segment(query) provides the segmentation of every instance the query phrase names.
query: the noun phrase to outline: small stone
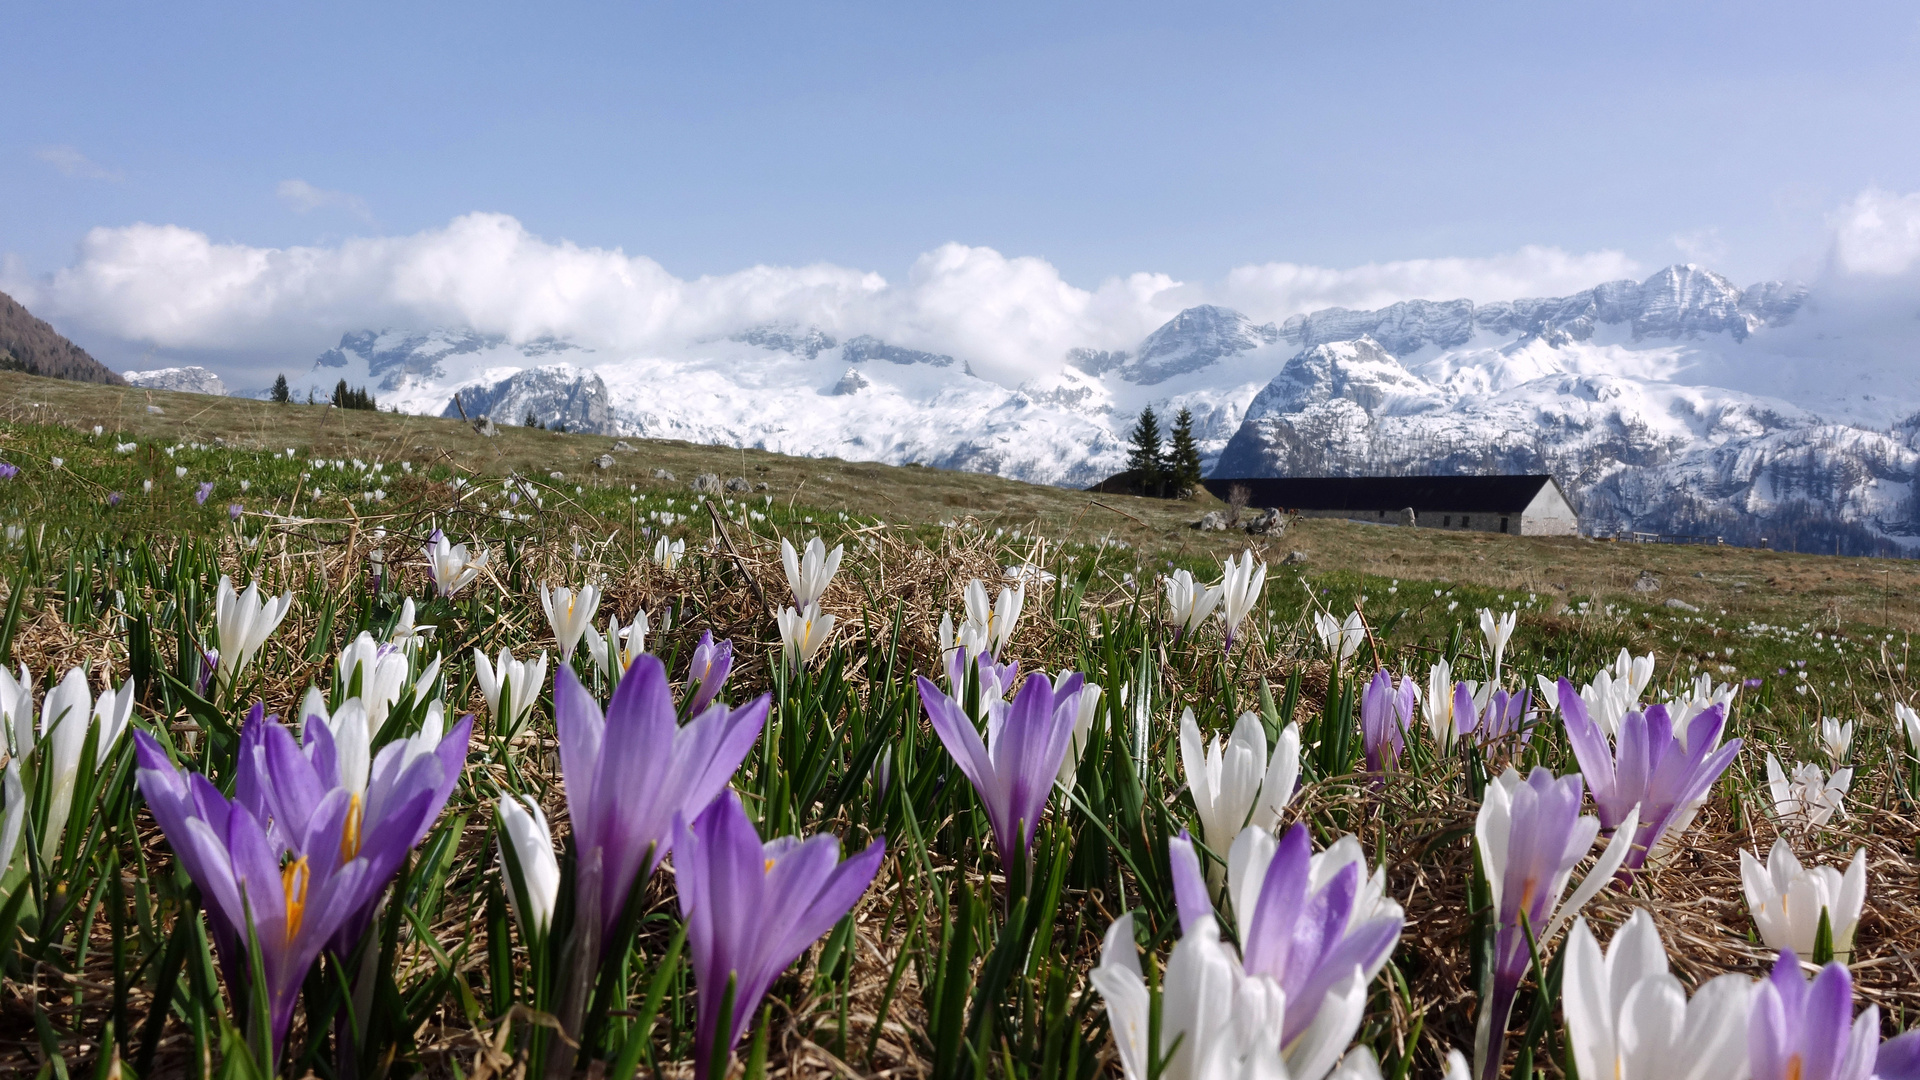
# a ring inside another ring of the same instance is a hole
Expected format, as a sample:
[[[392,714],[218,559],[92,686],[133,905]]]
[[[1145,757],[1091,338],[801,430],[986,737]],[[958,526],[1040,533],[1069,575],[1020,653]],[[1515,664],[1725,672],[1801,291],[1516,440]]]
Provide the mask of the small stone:
[[[498,429],[494,422],[488,417],[483,416],[473,423],[473,427],[476,433],[487,438],[492,438],[498,436]]]
[[[557,481],[565,479],[565,475],[562,471],[554,470],[549,472],[550,479]]]
[[[1222,511],[1208,511],[1197,521],[1193,523],[1191,527],[1200,531],[1226,531],[1229,527],[1229,522],[1227,517]]]
[[[1248,534],[1278,537],[1284,535],[1288,525],[1288,517],[1277,508],[1267,508],[1251,520],[1245,527]]]
[[[732,493],[745,493],[752,490],[752,484],[743,477],[733,477],[726,482],[725,491]]]
[[[1633,591],[1639,593],[1650,593],[1660,590],[1660,579],[1649,571],[1643,570],[1630,586]]]
[[[1285,565],[1301,565],[1307,563],[1307,556],[1305,552],[1298,550],[1291,550],[1282,562]]]
[[[696,476],[689,485],[690,490],[699,493],[718,494],[722,489],[722,484],[717,474],[709,473],[703,473]]]
[[[1697,612],[1701,609],[1695,606],[1677,598],[1669,598],[1665,601],[1663,606],[1669,609],[1677,610],[1687,612]]]
[[[150,404],[146,407],[148,414],[159,415],[164,415],[164,411],[162,407]]]
[[[1406,507],[1399,511],[1399,522],[1401,526],[1410,528],[1417,527],[1417,515],[1415,511],[1412,507]]]
[[[653,473],[653,478],[670,482],[676,480],[675,474],[669,470],[664,468],[656,468]]]
[[[614,452],[628,453],[629,452],[637,452],[636,448],[632,446],[623,440],[614,443],[610,449]]]
[[[766,491],[770,490],[770,483],[763,481],[756,484],[753,488],[757,491]]]
[[[610,453],[600,455],[593,463],[597,469],[603,470],[607,470],[612,468],[614,464],[614,458]]]

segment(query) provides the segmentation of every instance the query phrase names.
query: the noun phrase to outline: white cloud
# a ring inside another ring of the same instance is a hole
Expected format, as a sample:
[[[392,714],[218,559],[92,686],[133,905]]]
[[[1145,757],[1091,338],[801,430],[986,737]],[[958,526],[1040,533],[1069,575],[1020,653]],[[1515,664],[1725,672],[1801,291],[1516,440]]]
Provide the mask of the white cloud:
[[[817,326],[843,339],[867,333],[899,345],[953,354],[981,375],[1011,386],[1057,369],[1070,347],[1129,349],[1183,307],[1206,301],[1231,305],[1263,321],[1330,306],[1373,308],[1410,298],[1490,300],[1571,293],[1605,280],[1637,275],[1639,267],[1617,251],[1582,254],[1532,247],[1502,256],[1379,263],[1343,270],[1279,263],[1238,268],[1217,285],[1181,283],[1163,274],[1137,273],[1086,289],[1070,283],[1046,260],[951,242],[919,257],[900,280],[829,264],[794,267],[756,266],[723,275],[681,280],[649,257],[536,237],[511,215],[475,213],[409,236],[350,239],[326,246],[271,248],[225,243],[180,226],[140,224],[89,231],[73,264],[48,276],[23,279],[16,268],[0,284],[40,314],[98,339],[116,339],[132,348],[157,347],[217,364],[219,355],[271,356],[287,367],[301,366],[345,332],[362,328],[468,326],[520,341],[549,334],[601,348],[668,354],[757,324],[779,322]],[[317,188],[281,186],[291,205],[332,205]]]
[[[1375,309],[1408,299],[1444,300],[1466,298],[1476,302],[1567,295],[1605,281],[1641,277],[1642,266],[1621,252],[1606,250],[1578,255],[1550,247],[1528,246],[1511,253],[1482,258],[1437,258],[1371,263],[1346,270],[1286,263],[1269,263],[1239,267],[1228,273],[1221,301],[1257,319],[1279,319],[1324,308]]]
[[[372,222],[372,217],[364,201],[359,197],[350,193],[320,188],[304,180],[295,178],[281,181],[277,186],[276,193],[281,200],[297,213],[305,214],[317,209],[340,208],[363,221]]]
[[[1711,266],[1718,264],[1726,257],[1729,249],[1718,228],[1710,226],[1676,234],[1671,237],[1671,243],[1690,262]]]
[[[55,145],[38,148],[34,152],[34,157],[65,175],[73,178],[103,180],[117,182],[124,180],[124,175],[119,171],[94,162],[76,147],[69,145]]]
[[[1833,261],[1838,269],[1846,273],[1884,276],[1904,273],[1920,261],[1920,193],[1899,194],[1875,188],[1862,192],[1828,218],[1833,234]]]

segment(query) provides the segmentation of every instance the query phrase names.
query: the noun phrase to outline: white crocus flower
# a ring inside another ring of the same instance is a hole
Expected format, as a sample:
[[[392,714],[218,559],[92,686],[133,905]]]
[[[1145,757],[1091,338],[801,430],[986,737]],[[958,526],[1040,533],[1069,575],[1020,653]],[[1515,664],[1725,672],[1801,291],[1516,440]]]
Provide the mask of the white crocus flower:
[[[984,651],[998,657],[1012,637],[1024,606],[1025,581],[1002,587],[995,602],[989,607],[985,584],[977,578],[969,582],[964,593],[966,623],[960,631],[963,641],[970,636],[984,641]]]
[[[1337,620],[1330,614],[1319,612],[1313,614],[1314,627],[1321,644],[1334,658],[1336,664],[1343,663],[1354,654],[1366,638],[1366,630],[1363,619],[1357,610],[1348,615],[1344,621]]]
[[[1300,736],[1297,724],[1286,725],[1269,757],[1264,723],[1256,713],[1241,714],[1230,737],[1204,741],[1191,708],[1184,710],[1180,724],[1180,743],[1183,768],[1200,822],[1203,842],[1216,855],[1224,854],[1244,825],[1270,832],[1293,795],[1298,777]],[[1209,864],[1209,879],[1216,890],[1225,878],[1224,868],[1215,862]]]
[[[511,848],[520,873],[520,888],[509,888],[509,899],[524,931],[531,937],[543,937],[551,925],[560,886],[560,872],[547,819],[538,803],[526,795],[517,799],[504,795],[498,801],[500,828],[497,841],[503,877],[511,883],[512,879],[507,870],[506,849]]]
[[[27,799],[21,775],[20,758],[16,755],[6,766],[4,780],[0,780],[0,876],[4,876],[17,852],[24,827]]]
[[[1710,674],[1702,672],[1691,685],[1687,694],[1670,703],[1669,712],[1675,736],[1685,750],[1688,725],[1694,717],[1717,704],[1730,713],[1733,701],[1739,689],[1738,684],[1714,684]],[[1669,835],[1676,831],[1669,829]]]
[[[1492,667],[1489,683],[1496,686],[1500,681],[1500,673],[1505,651],[1517,624],[1517,610],[1498,616],[1490,609],[1482,608],[1479,612],[1480,628],[1486,643],[1487,651]]]
[[[939,632],[943,673],[947,670],[944,660],[957,649],[964,649],[968,658],[976,657],[987,651],[988,629],[985,623],[976,623],[970,618],[964,619],[956,631],[950,614],[943,614]]]
[[[371,724],[366,704],[358,697],[346,699],[336,710],[327,710],[323,699],[315,688],[309,688],[302,704],[302,723],[309,724],[318,721],[326,727],[334,745],[335,759],[341,785],[356,799],[363,798],[368,786],[373,757],[372,740],[378,729]]]
[[[545,683],[548,659],[543,650],[537,658],[517,662],[508,648],[502,647],[496,664],[490,662],[482,650],[475,648],[475,676],[494,722],[495,731],[509,739],[516,737],[525,727]],[[503,686],[509,700],[502,702]]]
[[[1844,963],[1850,959],[1853,941],[1866,896],[1867,884],[1865,849],[1857,849],[1845,873],[1829,866],[1803,867],[1784,838],[1777,838],[1764,865],[1746,849],[1741,851],[1741,877],[1747,901],[1763,942],[1772,950],[1791,949],[1804,958],[1812,956],[1822,912],[1827,914],[1834,957]]]
[[[478,547],[471,554],[466,544],[453,545],[442,532],[436,529],[430,541],[422,550],[438,594],[443,598],[451,598],[478,578],[487,564],[490,552],[484,547]]]
[[[1637,703],[1644,694],[1653,676],[1655,664],[1654,654],[1650,653],[1640,657],[1633,657],[1627,649],[1622,648],[1616,660],[1612,674],[1613,682],[1625,685],[1625,697],[1631,702]]]
[[[1443,753],[1450,751],[1457,734],[1457,719],[1455,715],[1456,693],[1451,665],[1443,658],[1430,667],[1427,690],[1421,701],[1423,715],[1433,740]],[[1468,696],[1477,700],[1478,684],[1467,680]]]
[[[1057,778],[1057,784],[1063,789],[1071,793],[1075,783],[1078,765],[1088,744],[1092,725],[1097,716],[1099,704],[1103,695],[1103,689],[1097,684],[1085,682],[1078,697],[1076,718],[1070,747],[1062,762]],[[1063,678],[1071,672],[1061,671],[1058,678]]]
[[[1897,720],[1906,734],[1910,747],[1916,754],[1920,754],[1920,713],[1903,703],[1895,703],[1894,712]]]
[[[1220,585],[1209,586],[1201,585],[1186,569],[1178,569],[1163,580],[1169,621],[1181,636],[1192,636],[1218,606],[1223,596],[1223,589]]]
[[[42,702],[38,739],[46,744],[42,776],[52,786],[48,814],[43,832],[43,858],[58,850],[64,827],[70,815],[86,733],[93,716],[93,703],[89,685],[83,669],[72,667]]]
[[[377,734],[390,712],[406,691],[411,671],[411,664],[405,652],[395,646],[379,642],[368,633],[362,632],[342,650],[337,663],[338,692],[353,695],[363,701],[372,732]],[[437,657],[429,668],[423,685],[416,685],[415,692],[419,696],[438,674],[439,661]]]
[[[685,540],[671,540],[663,534],[655,543],[652,554],[652,561],[661,568],[669,571],[675,569],[684,556]]]
[[[788,539],[782,538],[781,547],[783,564],[796,608],[803,609],[817,605],[827,590],[840,565],[843,554],[843,546],[837,546],[829,553],[817,535],[808,541],[803,553],[797,551]]]
[[[1817,765],[1810,763],[1798,764],[1788,778],[1773,754],[1769,753],[1766,758],[1769,793],[1776,817],[1784,822],[1796,820],[1809,826],[1821,826],[1842,810],[1843,797],[1850,787],[1852,772],[1850,768],[1837,770],[1829,777],[1825,776]]]
[[[806,666],[824,645],[831,634],[835,623],[835,616],[821,613],[814,605],[801,611],[790,607],[781,611],[776,618],[782,641],[782,655],[789,667],[796,671]]]
[[[404,600],[401,612],[389,637],[389,642],[399,648],[409,650],[424,644],[430,632],[437,628],[429,625],[415,626],[416,608],[413,598],[409,597]]]
[[[599,588],[590,583],[582,586],[578,593],[564,587],[550,589],[543,583],[540,593],[544,612],[558,644],[562,664],[570,663],[572,654],[587,629],[592,625],[601,597]]]
[[[294,599],[289,591],[274,599],[262,599],[257,582],[250,584],[244,592],[236,593],[229,577],[222,575],[216,591],[215,629],[219,644],[219,684],[226,688],[248,664],[285,617]]]
[[[624,675],[638,656],[645,652],[646,639],[651,629],[647,613],[643,610],[638,610],[631,624],[625,627],[619,625],[616,618],[610,616],[607,635],[603,637],[594,627],[588,626],[585,636],[589,656],[602,677],[608,676],[609,642],[613,642],[620,673]]]
[[[1835,718],[1822,718],[1820,732],[1822,748],[1827,756],[1832,767],[1838,769],[1846,759],[1850,750],[1853,734],[1853,724],[1849,722],[1842,722]]]
[[[1242,623],[1258,602],[1264,583],[1267,567],[1264,562],[1256,564],[1249,548],[1240,558],[1228,557],[1223,568],[1223,577],[1220,587],[1223,593],[1219,613],[1225,629],[1226,644],[1229,649]]]
[[[109,690],[103,693],[94,705],[92,719],[100,727],[96,747],[96,765],[104,763],[120,737],[129,725],[135,693],[135,683],[129,678],[121,684],[117,691]]]
[[[1650,915],[1638,909],[1616,933],[1604,955],[1583,918],[1576,921],[1568,937],[1562,994],[1568,1040],[1580,1075],[1619,1080],[1665,1080],[1671,1076],[1697,1080],[1738,1080],[1747,1074],[1747,1022],[1752,984],[1744,976],[1728,974],[1707,981],[1689,1001],[1681,983],[1669,972],[1666,952]]]
[[[32,681],[26,666],[22,663],[17,677],[0,666],[0,751],[20,758],[31,751],[34,740],[34,727]]]

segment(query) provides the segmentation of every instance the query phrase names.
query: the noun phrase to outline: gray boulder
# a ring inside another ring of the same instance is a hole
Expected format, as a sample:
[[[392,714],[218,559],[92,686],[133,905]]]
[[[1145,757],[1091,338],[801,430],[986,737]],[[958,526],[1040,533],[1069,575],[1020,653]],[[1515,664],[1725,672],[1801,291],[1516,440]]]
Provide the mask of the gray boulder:
[[[729,478],[725,485],[725,491],[732,493],[746,493],[752,491],[752,484],[743,477]]]
[[[653,473],[653,478],[670,482],[676,479],[675,474],[669,470],[664,468],[657,468]]]
[[[1210,531],[1227,531],[1230,527],[1230,523],[1226,514],[1216,510],[1207,512],[1202,518],[1192,524],[1192,528],[1205,532]]]
[[[698,474],[690,483],[689,488],[692,492],[707,494],[719,494],[723,487],[717,474],[709,473]]]
[[[1249,534],[1277,537],[1284,535],[1289,521],[1288,516],[1276,508],[1269,508],[1262,511],[1244,527]]]

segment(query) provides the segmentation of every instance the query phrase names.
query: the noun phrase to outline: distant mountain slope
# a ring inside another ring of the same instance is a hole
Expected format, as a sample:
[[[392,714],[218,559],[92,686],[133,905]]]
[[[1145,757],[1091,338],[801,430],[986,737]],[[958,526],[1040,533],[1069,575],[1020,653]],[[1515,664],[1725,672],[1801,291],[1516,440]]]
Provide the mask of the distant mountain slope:
[[[487,413],[507,425],[533,418],[585,430],[891,463],[911,462],[1065,486],[1086,486],[1125,468],[1129,430],[1144,405],[1169,419],[1188,408],[1206,469],[1214,476],[1552,472],[1580,506],[1587,529],[1718,535],[1858,553],[1920,550],[1920,381],[1913,378],[1920,324],[1880,341],[1860,338],[1804,285],[1769,281],[1743,287],[1704,267],[1676,264],[1639,281],[1608,281],[1569,296],[1493,301],[1411,300],[1374,311],[1327,309],[1266,323],[1212,304],[1186,308],[1129,348],[1077,348],[1015,387],[977,377],[961,349],[923,338],[914,347],[787,322],[645,352],[592,350],[552,337],[519,342],[461,327],[351,331],[293,386],[323,398],[340,379],[377,390],[382,406],[431,415]]]
[[[124,385],[124,380],[6,294],[0,292],[0,368],[22,371],[42,376],[113,385]]]

